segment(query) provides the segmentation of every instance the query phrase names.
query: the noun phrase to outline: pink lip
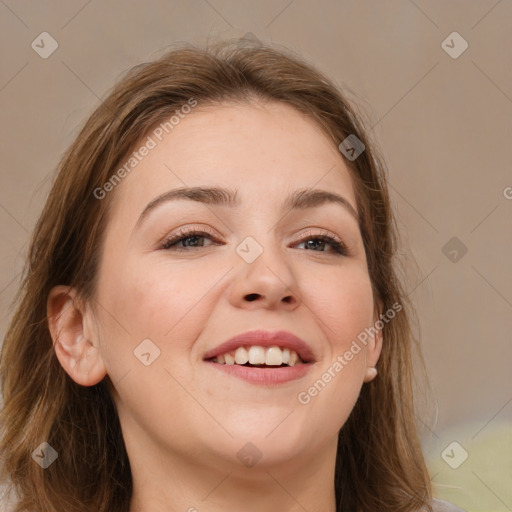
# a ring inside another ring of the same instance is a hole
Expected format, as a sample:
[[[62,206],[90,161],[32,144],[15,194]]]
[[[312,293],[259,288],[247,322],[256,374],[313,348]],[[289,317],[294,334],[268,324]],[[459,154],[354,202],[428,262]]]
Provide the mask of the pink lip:
[[[295,350],[304,363],[315,363],[312,349],[301,339],[291,333],[284,331],[275,331],[275,332],[260,330],[254,330],[234,336],[222,344],[207,352],[204,356],[204,360],[212,359],[219,355],[236,350],[239,346],[252,346],[256,345],[264,347],[277,346],[290,349]],[[254,368],[238,366],[238,368],[242,368],[246,370],[251,370],[276,372],[280,372],[284,370],[290,370],[304,365],[297,365],[296,367],[273,369],[268,369]]]
[[[312,364],[301,364],[291,367],[268,368],[248,367],[234,364],[234,365],[219,364],[209,361],[206,363],[220,371],[255,384],[270,386],[281,384],[303,377],[311,368]]]

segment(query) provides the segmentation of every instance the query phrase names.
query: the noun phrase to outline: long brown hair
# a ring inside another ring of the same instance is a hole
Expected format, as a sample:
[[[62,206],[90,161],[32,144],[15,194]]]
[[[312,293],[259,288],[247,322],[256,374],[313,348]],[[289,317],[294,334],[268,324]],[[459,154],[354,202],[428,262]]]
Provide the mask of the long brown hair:
[[[47,322],[46,300],[52,287],[63,284],[75,287],[83,300],[93,300],[102,240],[114,191],[101,200],[96,193],[114,174],[136,145],[156,126],[193,97],[200,105],[232,101],[246,102],[256,100],[284,102],[313,119],[337,147],[348,135],[356,135],[366,148],[355,160],[346,159],[356,191],[359,219],[376,306],[383,313],[398,303],[403,307],[393,320],[383,325],[384,346],[377,366],[379,373],[374,381],[364,385],[354,409],[340,432],[334,485],[338,510],[408,512],[430,506],[431,490],[415,424],[412,385],[412,348],[415,340],[409,323],[412,311],[396,269],[397,231],[389,200],[384,165],[352,106],[331,81],[293,54],[261,45],[226,42],[202,49],[182,45],[154,61],[137,66],[124,76],[88,120],[64,156],[43,211],[32,236],[28,260],[16,302],[17,307],[3,344],[0,366],[4,405],[1,413],[3,476],[18,497],[15,512],[35,511],[68,512],[128,512],[132,488],[130,466],[117,413],[105,380],[92,387],[79,386],[68,376],[57,360]],[[32,460],[32,452],[43,442],[47,442],[58,452],[58,461],[44,470]]]

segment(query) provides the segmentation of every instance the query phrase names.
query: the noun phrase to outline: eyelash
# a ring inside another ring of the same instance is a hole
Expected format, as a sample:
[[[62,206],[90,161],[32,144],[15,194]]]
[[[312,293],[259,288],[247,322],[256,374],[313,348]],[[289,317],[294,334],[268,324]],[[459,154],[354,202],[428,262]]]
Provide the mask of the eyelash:
[[[175,234],[167,238],[162,242],[161,249],[179,252],[188,252],[192,249],[203,247],[202,246],[186,248],[177,248],[176,244],[184,240],[195,237],[208,238],[214,241],[217,240],[211,231],[205,230],[200,230],[193,228],[186,228],[179,231]],[[343,256],[349,256],[349,251],[346,245],[341,240],[336,237],[326,233],[321,234],[309,232],[295,243],[300,244],[309,240],[319,240],[328,243],[335,252]],[[328,251],[313,251],[314,252],[330,252]]]

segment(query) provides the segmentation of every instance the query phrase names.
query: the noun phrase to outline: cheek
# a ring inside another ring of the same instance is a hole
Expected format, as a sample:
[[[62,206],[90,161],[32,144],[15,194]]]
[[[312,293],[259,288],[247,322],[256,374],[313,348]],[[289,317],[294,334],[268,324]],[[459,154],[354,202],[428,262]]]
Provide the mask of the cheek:
[[[149,267],[135,262],[128,261],[104,282],[104,289],[108,302],[112,304],[112,311],[116,317],[125,319],[128,324],[132,324],[143,335],[150,325],[152,333],[159,332],[161,336],[170,329],[177,318],[196,301],[201,292],[200,279],[200,271],[193,274],[178,266],[171,267],[159,263]]]
[[[299,403],[310,413],[322,418],[327,431],[333,436],[346,421],[356,402],[360,392],[366,367],[366,346],[358,341],[357,336],[373,324],[373,295],[370,278],[365,267],[359,264],[345,266],[328,279],[317,280],[317,287],[312,286],[308,289],[315,290],[307,295],[320,328],[329,342],[314,379],[302,391],[298,398]]]
[[[149,268],[141,263],[129,262],[121,268],[116,269],[102,282],[100,298],[105,304],[105,309],[111,314],[103,315],[106,327],[104,337],[110,346],[116,350],[116,359],[120,351],[131,353],[142,340],[149,338],[161,349],[162,361],[168,358],[172,341],[172,357],[182,354],[188,354],[202,323],[206,322],[210,313],[207,295],[215,286],[225,271],[212,272],[207,265],[167,265],[165,260],[160,260]]]
[[[168,417],[166,421],[171,421],[172,415],[188,405],[187,399],[181,402],[176,398],[184,395],[181,386],[164,370],[169,370],[179,382],[184,382],[191,373],[190,350],[209,314],[207,300],[202,300],[219,279],[218,274],[214,275],[204,266],[170,266],[161,261],[149,267],[127,260],[122,267],[112,269],[108,275],[104,273],[98,289],[98,300],[101,304],[101,349],[108,373],[125,407],[131,410],[130,414],[139,415],[139,421],[143,424],[145,414],[149,422],[157,416],[156,411],[161,410],[163,396],[170,398],[166,404]],[[148,353],[151,362],[147,367],[144,363],[142,354]],[[148,338],[155,345],[147,344]]]
[[[365,268],[360,265],[347,265],[335,275],[316,283],[312,282],[305,288],[313,291],[307,294],[306,304],[313,309],[319,321],[319,325],[323,330],[330,343],[331,352],[329,359],[334,358],[347,350],[353,340],[373,322],[373,295],[370,278]]]

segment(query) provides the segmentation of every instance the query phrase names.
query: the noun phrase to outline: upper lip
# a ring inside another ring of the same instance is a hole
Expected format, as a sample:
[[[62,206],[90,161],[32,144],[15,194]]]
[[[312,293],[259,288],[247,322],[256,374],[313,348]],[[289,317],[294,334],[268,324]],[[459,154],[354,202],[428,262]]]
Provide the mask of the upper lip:
[[[314,355],[313,351],[306,342],[288,331],[277,331],[253,330],[234,336],[216,347],[208,351],[204,356],[205,360],[236,350],[239,346],[260,346],[264,347],[277,346],[295,350],[304,363],[310,363],[314,362]]]

